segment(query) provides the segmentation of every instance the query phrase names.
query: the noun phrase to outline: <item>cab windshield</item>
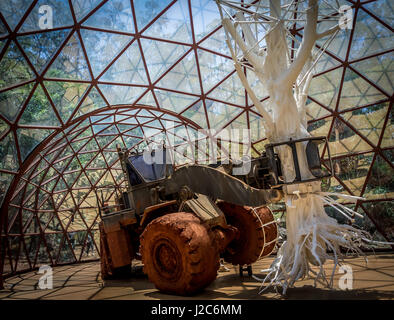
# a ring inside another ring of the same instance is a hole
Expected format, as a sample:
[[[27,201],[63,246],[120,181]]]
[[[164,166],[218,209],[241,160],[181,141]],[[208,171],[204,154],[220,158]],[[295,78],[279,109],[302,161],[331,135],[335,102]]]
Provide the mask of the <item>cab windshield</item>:
[[[156,163],[154,160],[152,164],[146,162],[142,154],[134,155],[128,158],[132,165],[138,172],[143,178],[147,182],[151,182],[163,179],[166,175],[166,159],[167,153],[164,148],[164,150],[156,150],[152,151],[152,159],[156,159],[154,158],[155,152],[162,152],[163,156],[158,158],[163,161],[158,161],[161,163]]]

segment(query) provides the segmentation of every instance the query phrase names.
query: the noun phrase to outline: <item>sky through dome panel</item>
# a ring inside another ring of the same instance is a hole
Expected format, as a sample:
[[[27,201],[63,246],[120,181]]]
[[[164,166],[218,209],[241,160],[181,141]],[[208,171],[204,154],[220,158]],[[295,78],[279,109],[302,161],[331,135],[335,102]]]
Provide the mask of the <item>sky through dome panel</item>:
[[[208,97],[211,97],[215,99],[240,105],[245,105],[245,89],[239,79],[238,75],[235,73],[227,79],[216,88],[212,92],[208,94]]]
[[[342,89],[341,95],[339,103],[339,110],[345,110],[355,106],[361,106],[377,102],[381,100],[386,98],[386,96],[350,69],[348,68],[345,72]]]
[[[120,52],[132,38],[128,36],[124,35],[105,32],[82,29],[81,31],[82,39],[84,43],[89,61],[92,67],[93,74],[96,78],[104,69]]]
[[[225,129],[229,135],[229,139],[232,141],[236,142],[249,141],[249,132],[242,130],[247,128],[248,126],[247,112],[245,112],[240,109],[239,108],[239,112],[231,122],[231,123],[224,127],[224,131]],[[226,148],[226,150],[230,150],[232,148],[230,147],[231,143],[230,142]],[[232,132],[235,134],[231,135],[231,133]],[[235,131],[230,131],[230,130],[234,130]]]
[[[256,97],[261,100],[265,98],[267,98],[268,94],[267,88],[260,82],[254,71],[250,70],[251,69],[246,68],[246,77],[249,84],[255,93]],[[252,99],[249,97],[248,101],[250,105],[254,104],[253,103]]]
[[[355,27],[351,46],[350,55],[350,59],[356,59],[361,57],[368,56],[394,47],[394,41],[393,32],[364,11],[365,10],[359,9],[357,16],[357,22]]]
[[[63,42],[70,31],[69,29],[65,29],[67,30],[62,30],[45,32],[23,36],[19,36],[17,39],[27,56],[35,68],[37,72],[40,72],[41,70],[55,53]]]
[[[69,40],[55,60],[45,75],[48,78],[70,79],[75,80],[90,80],[91,78],[89,72],[88,67],[82,48],[80,44],[79,39],[76,33],[74,33]]]
[[[201,128],[208,128],[206,117],[203,104],[201,100],[182,113],[182,117],[183,116],[193,121],[198,124]]]
[[[32,90],[34,84],[30,83],[25,85],[8,91],[0,92],[0,114],[8,120],[13,122],[17,117],[25,102]]]
[[[332,40],[329,44],[326,50],[335,56],[343,60],[345,60],[349,44],[351,31],[347,29],[342,32],[339,32]],[[320,48],[324,46],[324,45],[330,38],[330,36],[326,36],[316,41],[316,43]]]
[[[317,62],[314,68],[314,74],[322,73],[323,72],[338,66],[341,64],[339,61],[330,56],[326,53],[323,53],[321,57]]]
[[[21,52],[16,45],[14,41],[11,41],[0,63],[0,71],[1,75],[0,80],[0,89],[29,80],[34,76],[33,72],[30,68],[27,62],[23,56]]]
[[[343,69],[339,68],[332,71],[323,74],[319,76],[312,79],[311,84],[309,90],[309,96],[314,99],[315,99],[330,109],[335,110],[336,105],[337,101]]]
[[[137,24],[139,31],[145,28],[147,24],[148,24],[173,1],[169,0],[162,0],[158,1],[154,0],[139,0],[134,2],[134,9],[136,16]]]
[[[217,31],[200,43],[199,46],[206,49],[211,50],[214,48],[215,52],[217,52],[225,55],[231,57],[231,54],[229,49],[226,43],[226,37],[225,32],[223,27]]]
[[[169,71],[157,84],[158,87],[166,88],[184,92],[187,92],[196,94],[200,94],[200,83],[196,63],[195,56],[194,52],[191,52],[186,56]]]
[[[145,90],[144,88],[140,87],[123,86],[117,85],[108,85],[100,84],[99,87],[102,92],[110,104],[114,105],[121,104],[132,104]]]
[[[41,142],[50,134],[54,131],[53,130],[37,129],[19,129],[17,130],[18,142],[19,142],[22,161],[24,161],[35,147]]]
[[[394,91],[394,55],[393,51],[386,54],[381,55],[353,63],[351,66],[353,67],[371,81],[376,84],[381,88],[382,88],[387,95],[391,96]]]
[[[265,138],[265,131],[263,125],[263,121],[264,121],[261,116],[249,111],[249,123],[251,131],[251,138],[252,142],[255,142]]]
[[[22,125],[33,125],[40,126],[44,125],[51,126],[60,126],[60,123],[50,103],[47,98],[41,85],[38,85],[20,119],[18,123]]]
[[[382,131],[387,113],[388,109],[388,103],[383,103],[363,108],[342,114],[340,115],[352,125],[365,137],[371,142],[376,145],[378,144]]]
[[[97,90],[94,86],[90,91],[86,98],[84,100],[79,108],[77,113],[75,116],[75,118],[91,112],[98,109],[102,108],[107,105],[106,104],[102,97]]]
[[[0,1],[0,12],[3,16],[7,22],[7,23],[12,30],[14,30],[17,25],[33,1],[34,0],[14,0],[12,1]]]
[[[7,29],[3,22],[0,19],[0,37],[6,36],[8,33]]]
[[[82,25],[107,30],[121,31],[130,33],[134,33],[134,28],[133,17],[129,0],[109,0],[98,10],[85,21]]]
[[[161,108],[177,112],[177,113],[180,112],[197,100],[200,98],[194,96],[168,91],[163,90],[155,89],[155,93]]]
[[[73,7],[75,15],[76,15],[77,21],[79,21],[84,17],[91,11],[97,7],[102,1],[103,0],[71,0]]]
[[[209,91],[216,84],[225,78],[234,68],[232,60],[223,57],[204,50],[198,49],[198,55],[199,63],[203,86],[205,92]]]
[[[150,106],[157,107],[156,102],[152,93],[153,92],[149,90],[139,101],[138,99],[138,104],[142,104]]]
[[[58,82],[46,81],[45,86],[47,89],[51,98],[57,109],[63,121],[63,122],[67,122],[70,117],[76,109],[77,106],[86,90],[89,85],[84,83],[66,82]]]
[[[190,43],[192,42],[191,25],[189,13],[189,9],[188,0],[178,0],[162,15],[143,33],[144,35],[161,39],[167,39],[175,41]]]
[[[363,139],[353,130],[345,123],[337,118],[334,120],[333,127],[331,133],[329,137],[329,144],[330,152],[332,157],[338,156],[361,152],[370,151],[374,148]]]
[[[151,81],[154,82],[168,69],[176,63],[187,51],[188,47],[171,43],[161,41],[157,41],[145,39],[141,39],[142,48]]]
[[[15,172],[17,171],[19,167],[17,150],[14,137],[12,133],[9,133],[1,142],[0,149],[1,161],[0,159],[1,167],[1,168],[9,171],[13,171]]]
[[[119,83],[132,84],[148,84],[146,73],[142,57],[139,47],[138,42],[134,41],[126,50],[115,62],[103,75],[100,79],[102,81]]]
[[[191,1],[191,4],[193,16],[193,21],[196,38],[197,43],[199,41],[216,28],[221,24],[219,12],[216,4],[214,1],[206,0],[197,0],[195,1]]]
[[[68,1],[60,0],[39,0],[36,4],[33,9],[29,14],[19,31],[22,32],[39,31],[44,28],[39,24],[43,24],[44,26],[48,26],[48,29],[63,27],[68,26],[72,26],[74,23]],[[52,19],[50,21],[52,22],[52,26],[49,25],[50,22],[45,17],[45,13],[49,16],[52,15]],[[42,10],[40,13],[40,9]]]
[[[210,124],[210,128],[218,130],[222,128],[231,120],[242,111],[242,109],[224,104],[213,100],[206,99],[205,102],[207,110],[209,122]]]
[[[392,28],[394,28],[394,5],[392,1],[390,0],[382,0],[374,2],[363,4],[363,7],[374,14],[386,23]]]

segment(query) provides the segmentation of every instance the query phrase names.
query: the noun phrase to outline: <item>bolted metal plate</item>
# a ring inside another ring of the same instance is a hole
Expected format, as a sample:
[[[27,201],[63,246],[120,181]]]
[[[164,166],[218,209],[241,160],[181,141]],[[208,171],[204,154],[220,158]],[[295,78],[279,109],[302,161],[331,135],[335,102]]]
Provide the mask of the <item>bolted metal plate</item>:
[[[185,202],[188,207],[204,222],[212,226],[215,225],[226,226],[226,220],[224,214],[216,204],[208,197],[202,194],[196,194],[196,197]]]

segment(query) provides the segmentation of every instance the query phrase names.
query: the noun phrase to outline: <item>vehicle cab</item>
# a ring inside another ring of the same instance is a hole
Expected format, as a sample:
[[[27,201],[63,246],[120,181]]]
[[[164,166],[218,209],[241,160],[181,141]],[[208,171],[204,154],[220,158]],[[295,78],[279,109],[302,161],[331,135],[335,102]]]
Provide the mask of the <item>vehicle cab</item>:
[[[166,148],[160,148],[149,152],[145,151],[144,153],[129,153],[126,149],[122,150],[118,149],[119,156],[124,174],[128,181],[128,185],[127,192],[123,194],[123,200],[125,204],[125,207],[135,209],[136,214],[141,215],[146,208],[160,203],[159,194],[164,191],[160,185],[165,179],[171,175],[174,170],[169,152]]]

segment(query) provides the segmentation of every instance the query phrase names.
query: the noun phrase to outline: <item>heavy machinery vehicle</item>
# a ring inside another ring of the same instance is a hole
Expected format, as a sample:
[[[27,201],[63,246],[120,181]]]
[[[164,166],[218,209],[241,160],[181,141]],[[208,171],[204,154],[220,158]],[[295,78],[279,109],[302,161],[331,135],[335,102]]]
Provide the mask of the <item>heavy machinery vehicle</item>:
[[[205,165],[186,165],[175,168],[168,159],[169,153],[165,148],[153,150],[151,156],[160,156],[161,161],[146,161],[143,153],[134,153],[118,148],[118,153],[127,182],[127,190],[117,197],[115,207],[101,203],[100,209],[101,221],[100,226],[101,272],[104,279],[130,272],[132,259],[142,259],[144,271],[159,290],[172,294],[189,295],[201,290],[215,280],[219,266],[220,255],[226,261],[236,265],[249,265],[273,252],[278,236],[278,231],[274,217],[267,204],[280,201],[283,196],[282,186],[303,182],[298,167],[297,144],[304,144],[310,170],[317,180],[330,175],[323,173],[318,145],[324,143],[328,145],[325,137],[289,141],[284,143],[266,146],[266,152],[257,158],[235,164],[209,166]],[[282,180],[280,160],[275,152],[275,148],[280,145],[287,145],[292,151],[296,178],[291,183]],[[231,174],[238,168],[237,177]]]

